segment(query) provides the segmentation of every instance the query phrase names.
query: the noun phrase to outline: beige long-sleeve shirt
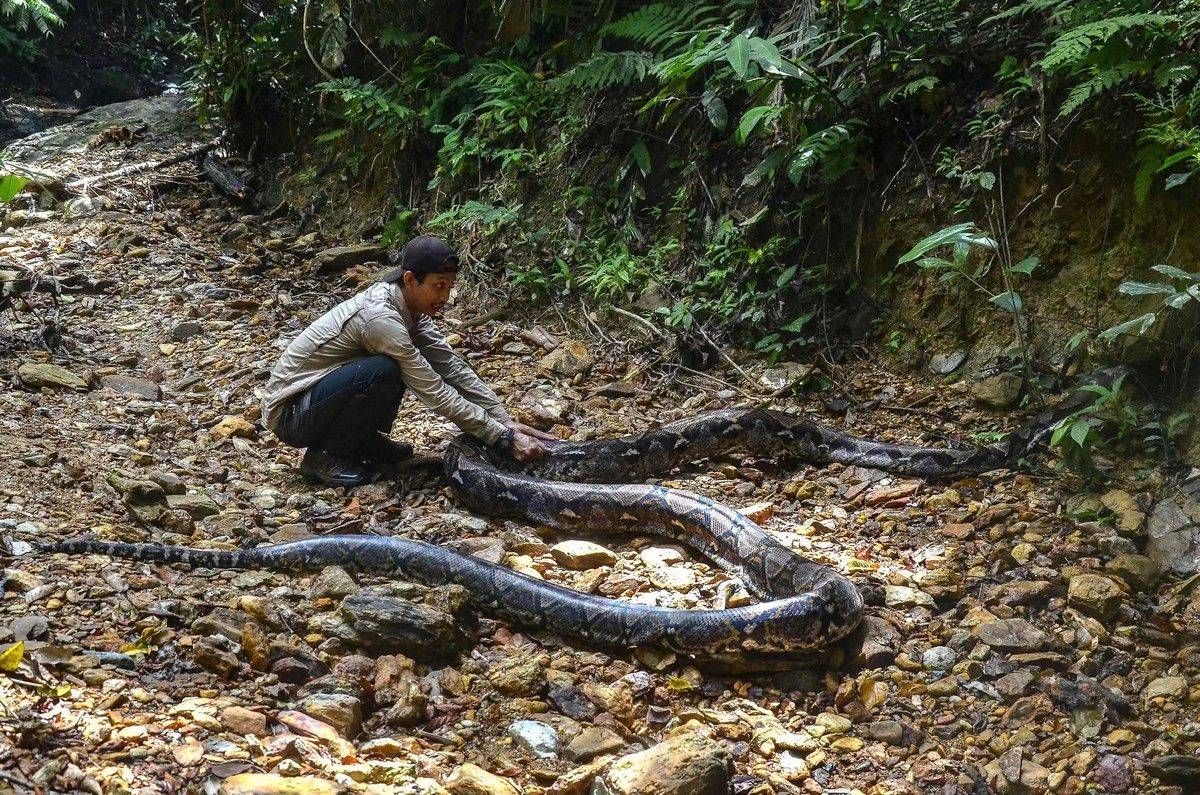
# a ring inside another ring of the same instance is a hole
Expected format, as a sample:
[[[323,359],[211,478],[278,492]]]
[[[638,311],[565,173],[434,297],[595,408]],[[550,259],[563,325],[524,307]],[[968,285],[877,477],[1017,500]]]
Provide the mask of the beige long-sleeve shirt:
[[[494,393],[452,349],[429,317],[422,315],[414,320],[405,302],[400,285],[379,282],[329,310],[289,344],[272,371],[262,399],[263,413],[267,427],[275,430],[287,400],[313,386],[328,373],[354,359],[376,354],[388,355],[398,363],[405,386],[435,412],[488,443],[494,443],[505,429],[503,423],[511,419]]]

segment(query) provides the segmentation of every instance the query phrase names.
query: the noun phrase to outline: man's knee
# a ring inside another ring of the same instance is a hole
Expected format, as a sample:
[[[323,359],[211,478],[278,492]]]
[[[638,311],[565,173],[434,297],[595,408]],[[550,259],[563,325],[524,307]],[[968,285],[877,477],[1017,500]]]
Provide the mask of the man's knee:
[[[377,355],[366,358],[363,363],[366,386],[370,388],[379,388],[399,386],[402,382],[400,368],[394,359],[385,355]]]

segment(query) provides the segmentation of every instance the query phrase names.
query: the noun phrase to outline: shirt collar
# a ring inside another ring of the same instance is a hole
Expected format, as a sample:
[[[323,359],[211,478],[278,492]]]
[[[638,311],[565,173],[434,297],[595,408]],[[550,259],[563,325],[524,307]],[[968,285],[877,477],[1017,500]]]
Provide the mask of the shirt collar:
[[[401,316],[406,326],[412,328],[415,324],[415,320],[407,305],[403,295],[402,285],[398,283],[390,283],[389,299],[392,305]]]

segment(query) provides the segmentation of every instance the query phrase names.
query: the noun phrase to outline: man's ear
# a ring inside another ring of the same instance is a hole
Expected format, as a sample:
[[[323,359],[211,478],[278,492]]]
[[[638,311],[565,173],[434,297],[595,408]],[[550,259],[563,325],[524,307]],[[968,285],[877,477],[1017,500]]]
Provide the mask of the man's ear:
[[[402,275],[402,282],[405,287],[411,287],[417,281],[414,273],[411,271],[405,270]]]

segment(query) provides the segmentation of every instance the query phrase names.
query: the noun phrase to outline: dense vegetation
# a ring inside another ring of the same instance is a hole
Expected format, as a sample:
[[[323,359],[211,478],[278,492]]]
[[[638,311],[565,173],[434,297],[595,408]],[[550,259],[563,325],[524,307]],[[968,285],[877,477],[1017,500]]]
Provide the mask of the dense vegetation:
[[[1043,186],[1032,202],[1058,202],[1049,184],[1069,140],[1091,126],[1096,138],[1123,138],[1120,169],[1112,175],[1139,203],[1165,192],[1194,190],[1200,165],[1200,0],[1029,0],[1025,2],[840,0],[836,2],[576,2],[521,0],[446,3],[324,0],[203,0],[154,35],[174,35],[191,60],[190,85],[202,113],[235,127],[246,150],[300,151],[292,182],[330,207],[346,200],[349,188],[383,197],[363,230],[393,242],[429,226],[478,245],[471,248],[534,298],[578,293],[630,307],[683,334],[705,327],[705,339],[733,339],[775,356],[821,341],[856,321],[851,296],[866,282],[885,291],[904,269],[920,265],[958,295],[973,295],[1011,319],[1015,367],[1030,371],[1025,283],[1039,267],[1038,257],[1010,249],[1016,190],[1005,182],[1019,165]],[[867,273],[862,254],[864,224],[913,185],[939,201],[942,230],[893,255],[894,274]],[[1081,325],[1067,348],[1148,333],[1164,316],[1197,305],[1197,274],[1160,264],[1161,282],[1127,282],[1122,293],[1163,298],[1150,312],[1130,309],[1117,326]],[[70,10],[63,0],[0,0],[0,48],[28,47]]]

